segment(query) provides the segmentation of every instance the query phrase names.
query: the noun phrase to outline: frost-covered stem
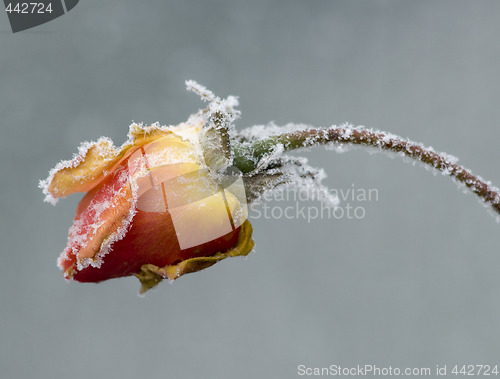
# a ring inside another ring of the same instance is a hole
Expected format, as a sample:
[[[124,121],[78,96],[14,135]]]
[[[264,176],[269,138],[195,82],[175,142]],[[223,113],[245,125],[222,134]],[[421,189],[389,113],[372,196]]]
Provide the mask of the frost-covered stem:
[[[231,149],[229,129],[228,123],[224,116],[221,112],[217,112],[212,116],[212,120],[215,126],[215,131],[219,134],[221,141],[221,147],[225,158],[229,160],[231,157]]]
[[[254,160],[241,159],[237,162],[242,164],[244,172],[252,168],[252,162],[258,162],[259,158],[271,153],[278,145],[282,145],[286,151],[323,144],[331,144],[358,145],[377,148],[388,151],[398,153],[428,165],[463,184],[486,203],[491,206],[496,213],[500,214],[500,199],[499,190],[463,167],[453,162],[445,155],[436,152],[419,144],[414,143],[394,135],[378,131],[348,127],[332,127],[325,129],[307,129],[285,133],[254,142],[251,149]]]

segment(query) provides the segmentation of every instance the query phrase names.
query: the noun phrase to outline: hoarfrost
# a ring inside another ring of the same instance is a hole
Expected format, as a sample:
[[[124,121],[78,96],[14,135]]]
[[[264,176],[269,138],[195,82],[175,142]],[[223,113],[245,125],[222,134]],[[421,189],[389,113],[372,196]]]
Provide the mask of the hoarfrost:
[[[103,257],[111,251],[113,243],[122,239],[125,235],[129,227],[136,212],[136,205],[138,194],[138,185],[133,181],[129,181],[127,170],[123,169],[117,173],[118,177],[118,188],[108,187],[103,187],[103,192],[106,197],[104,200],[98,199],[93,199],[79,218],[75,220],[69,231],[67,247],[60,256],[57,261],[57,266],[63,269],[63,261],[70,260],[70,254],[76,256],[77,270],[81,270],[90,266],[98,268],[103,264]],[[87,245],[91,239],[95,237],[99,230],[106,222],[102,217],[103,212],[110,208],[116,207],[116,202],[123,198],[123,191],[129,182],[132,195],[128,202],[129,206],[125,216],[121,221],[119,227],[115,230],[100,243],[100,248],[97,254],[92,258],[79,257],[79,253],[82,247]]]
[[[254,178],[259,178],[260,174],[270,179],[260,186],[257,196],[252,201],[252,203],[258,203],[265,199],[272,194],[275,194],[285,190],[293,190],[304,194],[303,198],[320,201],[324,206],[334,208],[338,206],[339,202],[338,197],[330,192],[327,187],[323,185],[323,181],[327,176],[324,170],[312,167],[308,163],[307,157],[297,157],[280,153],[279,158],[270,159],[266,162],[267,166],[261,166],[259,169],[260,172],[254,173]],[[249,177],[250,183],[253,178]]]
[[[199,95],[203,101],[209,103],[207,108],[201,110],[197,113],[190,116],[188,122],[192,120],[196,120],[200,121],[204,124],[216,115],[221,115],[225,123],[224,127],[228,127],[230,135],[234,136],[235,133],[234,128],[234,121],[240,117],[241,112],[235,108],[239,105],[238,97],[229,95],[226,99],[222,99],[216,96],[209,90],[205,87],[192,80],[186,80],[186,89]]]
[[[94,147],[98,148],[98,152],[105,161],[108,153],[107,152],[114,147],[112,140],[106,137],[102,137],[95,142],[90,142],[86,141],[82,142],[78,148],[78,153],[75,154],[71,160],[64,160],[58,163],[54,168],[50,170],[47,179],[39,181],[39,188],[41,188],[45,197],[44,201],[56,205],[58,199],[51,194],[48,189],[56,173],[66,168],[70,168],[77,167],[84,159],[90,149]],[[57,194],[58,190],[56,187],[54,190]]]
[[[250,127],[244,129],[239,132],[239,136],[244,139],[253,140],[258,140],[267,138],[285,133],[289,133],[294,132],[305,130],[312,128],[312,126],[304,124],[299,124],[289,123],[285,125],[281,126],[276,125],[274,122],[270,122],[266,125],[257,125]]]

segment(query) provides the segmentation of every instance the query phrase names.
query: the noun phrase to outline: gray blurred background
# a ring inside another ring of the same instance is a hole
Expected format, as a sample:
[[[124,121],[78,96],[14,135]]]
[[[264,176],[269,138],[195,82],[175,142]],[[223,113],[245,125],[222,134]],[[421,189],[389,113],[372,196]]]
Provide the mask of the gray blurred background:
[[[383,367],[433,367],[437,364],[498,364],[500,324],[499,225],[471,195],[464,196],[451,180],[400,160],[356,150],[342,154],[320,149],[305,153],[312,165],[324,167],[329,176],[325,185],[335,189],[376,188],[380,199],[362,204],[366,212],[364,219],[253,219],[256,250],[246,258],[229,259],[207,270],[163,285],[143,298],[137,297],[139,282],[133,277],[96,284],[66,283],[55,262],[64,245],[80,194],[61,200],[55,208],[45,202],[37,184],[60,159],[70,159],[81,141],[108,136],[121,145],[132,120],[178,124],[203,105],[184,89],[184,79],[195,79],[221,96],[240,95],[242,116],[238,128],[272,121],[281,124],[292,121],[327,126],[347,121],[396,133],[457,156],[465,166],[500,186],[500,127],[500,1],[347,1],[326,0],[180,1],[82,0],[71,12],[47,24],[12,35],[5,12],[0,15],[0,60],[1,160],[0,367],[2,378],[76,378],[284,378],[297,377],[297,365],[316,367],[374,364]]]

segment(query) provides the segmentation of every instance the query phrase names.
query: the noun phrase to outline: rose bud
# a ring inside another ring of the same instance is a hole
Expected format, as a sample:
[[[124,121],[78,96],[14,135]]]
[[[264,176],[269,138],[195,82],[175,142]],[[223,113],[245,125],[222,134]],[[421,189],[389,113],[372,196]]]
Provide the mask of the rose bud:
[[[47,200],[54,203],[59,198],[77,192],[87,192],[78,206],[73,224],[69,232],[68,243],[58,260],[58,265],[64,272],[65,279],[83,282],[98,282],[113,278],[136,275],[142,283],[141,293],[153,287],[165,278],[173,280],[187,273],[199,271],[229,256],[247,255],[253,249],[252,228],[246,218],[247,214],[245,193],[242,180],[235,177],[224,185],[207,165],[201,141],[204,134],[202,125],[181,124],[174,127],[161,127],[156,124],[146,127],[134,124],[130,126],[129,140],[119,148],[115,148],[109,139],[103,138],[93,143],[83,143],[73,160],[60,162],[41,184]]]

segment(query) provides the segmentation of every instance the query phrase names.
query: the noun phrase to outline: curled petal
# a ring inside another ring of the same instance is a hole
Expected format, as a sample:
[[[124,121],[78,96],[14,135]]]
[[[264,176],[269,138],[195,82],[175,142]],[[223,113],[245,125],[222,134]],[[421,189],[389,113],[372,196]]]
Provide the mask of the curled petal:
[[[173,127],[162,127],[156,124],[146,127],[136,124],[131,124],[127,140],[121,147],[115,147],[109,138],[103,137],[95,142],[85,142],[80,145],[78,152],[72,160],[63,161],[57,164],[55,168],[50,171],[48,178],[40,182],[40,186],[43,190],[46,196],[45,200],[52,203],[56,203],[58,198],[66,196],[76,192],[87,192],[103,181],[105,177],[115,169],[124,160],[134,151],[130,148],[143,146],[157,139],[172,134]]]

